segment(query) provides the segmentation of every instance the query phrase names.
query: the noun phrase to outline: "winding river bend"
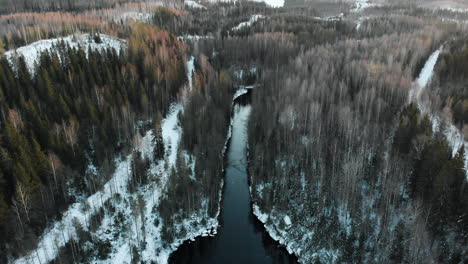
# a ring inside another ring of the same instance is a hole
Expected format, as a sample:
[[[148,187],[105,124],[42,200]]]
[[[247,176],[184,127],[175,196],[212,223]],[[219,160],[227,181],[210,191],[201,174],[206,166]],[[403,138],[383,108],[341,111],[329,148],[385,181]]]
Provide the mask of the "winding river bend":
[[[266,263],[296,263],[297,260],[270,238],[259,221],[255,218],[252,212],[247,173],[247,125],[251,110],[251,106],[245,102],[248,94],[240,98],[242,102],[235,102],[233,113],[232,136],[229,143],[225,176],[225,187],[223,195],[221,215],[221,225],[216,236],[212,237],[197,238],[195,242],[185,242],[171,257],[169,262],[174,264],[185,263],[254,263],[259,264]]]

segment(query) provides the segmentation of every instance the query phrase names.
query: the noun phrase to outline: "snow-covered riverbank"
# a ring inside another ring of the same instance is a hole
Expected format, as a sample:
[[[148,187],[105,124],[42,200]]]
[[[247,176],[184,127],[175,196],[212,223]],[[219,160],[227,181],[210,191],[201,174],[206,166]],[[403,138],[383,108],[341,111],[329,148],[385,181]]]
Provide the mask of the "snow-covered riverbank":
[[[111,178],[101,190],[81,201],[70,205],[60,220],[53,223],[43,232],[36,248],[24,256],[11,262],[18,264],[35,263],[48,263],[56,259],[68,243],[80,244],[84,251],[90,253],[90,260],[94,263],[130,263],[134,257],[135,248],[139,251],[140,258],[150,262],[167,263],[171,253],[186,240],[192,240],[199,236],[214,235],[219,224],[217,217],[210,217],[208,212],[209,204],[206,199],[200,200],[200,209],[188,217],[176,222],[173,230],[185,230],[169,244],[164,240],[162,235],[164,223],[158,209],[161,199],[165,192],[171,172],[180,156],[186,168],[191,168],[194,175],[195,159],[188,153],[180,153],[179,147],[182,135],[182,130],[179,120],[179,116],[184,110],[184,104],[188,94],[191,90],[195,63],[193,56],[187,62],[187,77],[188,83],[185,87],[180,102],[174,102],[165,118],[161,122],[161,134],[165,149],[164,158],[160,160],[154,160],[154,152],[156,141],[153,129],[145,132],[144,136],[136,135],[133,140],[132,153],[124,157],[115,158],[116,169]],[[22,56],[34,66],[36,60],[41,52],[53,48],[61,39],[54,39],[41,41],[32,45],[17,49],[17,53]],[[136,154],[149,161],[149,168],[147,172],[147,183],[137,187],[133,191],[129,186],[132,179],[132,170]],[[109,252],[98,258],[92,254],[96,247],[93,243],[98,243],[107,247]],[[91,241],[80,241],[82,232],[89,234]],[[99,219],[98,227],[92,227],[93,222],[93,218]],[[70,42],[80,46],[81,41],[76,41],[69,37]],[[99,50],[108,46],[100,45],[95,47]],[[88,39],[86,35],[80,39],[84,41]],[[14,56],[13,51],[9,56]]]

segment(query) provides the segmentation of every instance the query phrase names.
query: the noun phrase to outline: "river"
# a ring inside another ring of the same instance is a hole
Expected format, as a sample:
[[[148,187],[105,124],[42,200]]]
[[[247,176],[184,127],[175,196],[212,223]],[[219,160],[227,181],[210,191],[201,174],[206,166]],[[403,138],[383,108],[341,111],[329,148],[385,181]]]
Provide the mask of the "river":
[[[221,216],[221,225],[216,236],[210,237],[197,238],[194,242],[186,242],[172,255],[169,262],[175,264],[184,263],[254,263],[258,264],[267,263],[297,263],[295,257],[288,254],[286,250],[270,238],[259,221],[253,216],[249,188],[247,170],[247,126],[252,106],[245,102],[249,94],[240,97],[244,102],[236,102],[233,109],[232,136],[229,143],[225,176],[225,187],[223,194]]]

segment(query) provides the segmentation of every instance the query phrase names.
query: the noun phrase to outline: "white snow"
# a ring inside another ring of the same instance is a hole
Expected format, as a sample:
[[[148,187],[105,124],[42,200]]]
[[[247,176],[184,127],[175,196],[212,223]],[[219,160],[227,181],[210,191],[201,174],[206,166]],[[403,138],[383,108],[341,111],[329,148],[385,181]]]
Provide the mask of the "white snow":
[[[356,0],[355,7],[356,8],[351,9],[351,12],[360,12],[367,8],[374,6],[377,6],[377,4],[370,3],[370,0]]]
[[[131,249],[140,242],[146,245],[140,256],[145,261],[166,264],[171,253],[186,240],[192,240],[198,236],[214,235],[219,224],[216,216],[212,218],[208,217],[208,203],[206,199],[200,201],[202,209],[173,226],[177,231],[183,228],[187,231],[185,237],[178,237],[167,247],[161,237],[163,222],[156,209],[163,194],[171,171],[176,162],[182,132],[179,122],[179,114],[184,108],[183,103],[173,103],[166,117],[161,123],[163,141],[165,145],[165,159],[153,162],[154,140],[153,131],[148,131],[143,138],[137,136],[134,149],[150,160],[150,167],[148,173],[148,184],[138,187],[134,193],[130,193],[128,188],[131,172],[133,153],[122,160],[116,160],[116,169],[111,179],[104,186],[102,190],[88,197],[84,202],[72,204],[64,214],[61,220],[54,223],[43,232],[36,249],[26,255],[14,261],[15,264],[40,264],[50,262],[56,258],[60,249],[71,239],[78,240],[76,227],[81,226],[85,231],[89,231],[89,219],[100,210],[104,209],[104,217],[99,227],[91,236],[103,241],[108,241],[111,245],[111,251],[106,260],[93,259],[91,263],[130,263],[132,258]],[[194,174],[195,159],[187,153],[181,153],[187,166]],[[116,209],[112,212],[102,206],[107,200]],[[92,248],[93,243],[87,242],[85,244]],[[139,206],[143,207],[142,211],[136,210]],[[124,215],[123,221],[119,216]],[[191,175],[192,180],[195,175]]]
[[[259,206],[254,203],[253,204],[253,211],[256,216],[261,222],[265,224],[268,220],[268,214],[264,213],[262,213],[259,207]]]
[[[233,104],[235,100],[239,97],[249,92],[248,91],[248,90],[253,89],[257,86],[253,85],[251,86],[239,86],[239,87],[236,91],[233,97]]]
[[[346,230],[347,235],[348,237],[351,233],[352,229],[352,220],[349,212],[346,207],[347,206],[341,205],[338,209],[338,219],[340,224],[342,228]]]
[[[74,35],[52,39],[41,40],[25,46],[6,52],[5,55],[11,64],[14,66],[14,58],[17,56],[23,56],[27,66],[31,74],[34,74],[35,67],[39,59],[42,52],[53,51],[53,47],[57,45],[63,41],[72,48],[82,47],[87,55],[88,49],[95,50],[103,50],[108,48],[115,49],[117,53],[120,53],[123,45],[123,40],[118,39],[102,34],[100,35],[101,43],[96,43],[90,34],[80,34]]]
[[[417,80],[419,87],[423,88],[427,86],[432,77],[436,63],[440,54],[441,49],[438,49],[431,55],[426,63],[423,68]]]
[[[195,59],[192,55],[189,61],[188,61],[186,65],[187,69],[187,77],[189,85],[189,91],[192,91],[193,85],[193,75],[195,68],[194,64],[195,60]]]
[[[185,0],[185,5],[190,6],[188,7],[195,8],[206,9],[206,7],[200,4],[199,3],[192,0]]]
[[[445,117],[439,114],[431,112],[429,104],[421,96],[423,91],[430,82],[434,72],[434,69],[441,51],[442,51],[443,47],[441,47],[431,54],[424,66],[418,78],[414,83],[412,88],[409,93],[409,100],[416,103],[422,114],[428,114],[433,124],[433,132],[441,128],[449,145],[452,149],[452,155],[455,156],[462,145],[465,149],[465,153],[468,153],[468,141],[465,140],[462,132],[449,120]],[[465,168],[467,179],[468,181],[468,155],[465,154]]]
[[[446,10],[457,13],[467,13],[468,11],[468,9],[466,8],[457,7],[447,6],[441,6],[436,9],[441,10]]]
[[[235,100],[239,97],[249,92],[248,91],[248,90],[244,88],[240,88],[237,90],[236,91],[234,95],[233,100]]]
[[[207,39],[214,39],[214,37],[210,35],[201,36],[197,35],[185,35],[183,36],[178,36],[178,40],[183,41],[197,41]]]
[[[274,217],[272,213],[269,214],[262,212],[257,204],[253,203],[252,208],[253,206],[253,212],[256,217],[262,222],[266,230],[272,239],[279,242],[280,244],[285,246],[289,254],[296,254],[301,251],[301,247],[297,245],[292,241],[287,241],[287,232],[289,231],[278,229],[277,225],[281,220],[285,221],[285,224],[289,226],[287,221],[290,221],[289,216],[285,216],[277,218],[278,217]]]
[[[285,0],[255,0],[253,1],[260,2],[264,2],[268,5],[275,8],[282,7],[284,6]]]
[[[241,80],[242,80],[242,79],[244,75],[244,71],[245,70],[241,69],[234,72],[235,77]],[[251,74],[255,74],[257,73],[257,69],[256,67],[252,67],[248,70],[250,73]]]
[[[329,16],[323,17],[319,17],[317,16],[312,18],[319,20],[326,21],[339,21],[343,19],[344,15],[344,13],[338,13],[340,14]]]
[[[356,30],[359,31],[360,27],[361,27],[363,22],[368,19],[370,18],[368,17],[359,17],[356,23]]]
[[[259,2],[263,2],[270,6],[271,7],[276,8],[283,7],[285,2],[285,0],[251,0],[249,1]],[[238,1],[236,0],[208,0],[211,2],[229,2],[234,3]]]
[[[283,219],[286,225],[289,226],[292,224],[290,217],[287,215],[285,215]]]
[[[151,21],[152,15],[153,14],[141,12],[137,12],[131,11],[133,12],[124,12],[120,17],[120,19],[126,20],[131,19],[142,22],[147,23]]]
[[[179,122],[179,117],[178,119],[179,114],[183,109],[183,104],[173,104],[171,107],[170,112],[166,119],[162,123],[162,134],[164,142],[165,147],[169,149],[168,161],[170,165],[174,165],[176,161],[177,157],[178,147],[180,142],[181,136],[181,128]]]
[[[259,20],[264,18],[264,16],[260,14],[255,14],[257,15],[252,15],[249,21],[243,22],[242,22],[237,26],[233,28],[232,27],[232,31],[237,31],[242,29],[246,27],[249,27]]]
[[[421,96],[422,92],[426,87],[430,81],[433,75],[434,69],[435,66],[441,51],[442,47],[441,48],[432,53],[430,57],[429,57],[421,71],[420,75],[417,78],[409,92],[409,98],[410,102],[414,101],[418,104],[421,111],[425,110],[421,101]]]
[[[17,259],[14,263],[18,264],[37,263],[46,263],[52,261],[58,255],[58,247],[62,247],[72,238],[76,238],[76,230],[73,223],[78,222],[86,231],[89,224],[89,218],[97,212],[102,207],[104,203],[117,193],[125,193],[127,190],[127,186],[129,179],[131,165],[132,153],[123,160],[116,160],[117,167],[111,179],[104,185],[103,190],[99,191],[87,198],[83,203],[73,203],[63,215],[61,220],[54,223],[50,228],[45,230],[37,246],[36,250],[21,258]],[[145,138],[153,136],[150,131],[145,137],[134,149],[142,151],[142,142],[145,142]]]

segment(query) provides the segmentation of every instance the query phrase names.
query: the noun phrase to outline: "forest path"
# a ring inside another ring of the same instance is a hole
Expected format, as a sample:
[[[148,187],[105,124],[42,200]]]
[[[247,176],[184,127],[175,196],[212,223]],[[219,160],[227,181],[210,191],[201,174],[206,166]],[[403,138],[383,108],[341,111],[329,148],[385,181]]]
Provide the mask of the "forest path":
[[[433,124],[433,132],[441,129],[448,143],[452,150],[452,156],[455,156],[460,148],[463,147],[466,154],[468,150],[468,142],[464,137],[463,132],[454,125],[453,121],[433,110],[431,110],[431,106],[428,98],[424,94],[426,88],[431,81],[438,58],[443,49],[443,46],[433,52],[426,62],[417,79],[413,83],[413,85],[409,92],[409,102],[415,102],[422,114],[428,114]],[[468,181],[468,155],[465,155],[465,166],[466,178]]]

